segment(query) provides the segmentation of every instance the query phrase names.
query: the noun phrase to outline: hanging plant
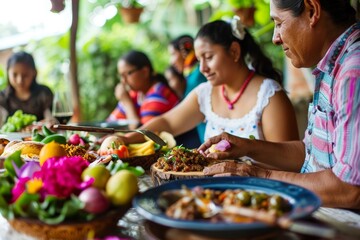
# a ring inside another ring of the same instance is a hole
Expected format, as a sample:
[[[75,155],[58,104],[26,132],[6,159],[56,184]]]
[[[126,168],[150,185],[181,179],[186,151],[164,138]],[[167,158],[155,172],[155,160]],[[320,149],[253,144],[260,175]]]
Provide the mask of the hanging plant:
[[[52,4],[52,6],[50,10],[50,11],[54,13],[58,13],[64,10],[65,6],[65,0],[50,0]]]

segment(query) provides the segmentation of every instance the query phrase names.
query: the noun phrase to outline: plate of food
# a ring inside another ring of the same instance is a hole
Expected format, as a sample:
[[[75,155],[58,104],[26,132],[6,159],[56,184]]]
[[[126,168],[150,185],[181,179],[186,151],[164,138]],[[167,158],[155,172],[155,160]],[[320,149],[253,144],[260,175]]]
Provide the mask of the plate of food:
[[[133,201],[133,205],[142,216],[151,221],[164,226],[193,231],[201,234],[219,237],[230,238],[235,236],[248,237],[266,233],[279,229],[279,224],[284,227],[283,223],[292,223],[299,219],[307,217],[321,206],[321,201],[314,193],[302,187],[274,180],[250,177],[217,177],[213,178],[198,178],[173,181],[150,189],[137,196]]]
[[[205,157],[196,150],[198,149],[192,149],[186,148],[182,146],[175,146],[160,157],[157,160],[150,168],[152,180],[155,186],[174,180],[204,177],[203,169],[213,164],[220,162],[221,161]]]

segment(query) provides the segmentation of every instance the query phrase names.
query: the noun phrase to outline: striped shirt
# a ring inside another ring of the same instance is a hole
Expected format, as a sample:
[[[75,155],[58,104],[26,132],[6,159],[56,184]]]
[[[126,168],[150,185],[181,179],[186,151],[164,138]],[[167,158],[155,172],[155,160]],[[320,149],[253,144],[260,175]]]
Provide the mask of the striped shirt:
[[[162,114],[173,108],[179,101],[179,99],[175,93],[169,87],[164,84],[159,82],[153,85],[148,91],[144,97],[138,92],[130,91],[130,95],[136,107],[141,120],[141,124],[145,123],[154,117]],[[107,121],[115,121],[121,119],[126,119],[126,114],[122,105],[119,101],[116,107],[107,119]]]
[[[337,39],[329,49],[324,57],[318,64],[313,73],[316,78],[315,88],[313,100],[309,107],[308,116],[308,125],[305,134],[304,140],[306,151],[306,156],[304,164],[301,171],[304,173],[320,171],[326,169],[331,169],[338,178],[345,182],[356,185],[360,185],[360,23],[358,22],[352,26]]]

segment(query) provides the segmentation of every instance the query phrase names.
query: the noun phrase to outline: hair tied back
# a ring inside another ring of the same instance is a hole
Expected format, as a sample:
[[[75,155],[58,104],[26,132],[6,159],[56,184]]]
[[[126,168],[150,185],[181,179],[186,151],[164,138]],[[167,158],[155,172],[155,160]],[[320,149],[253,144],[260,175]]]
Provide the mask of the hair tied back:
[[[245,31],[245,27],[238,16],[234,16],[231,21],[231,25],[232,31],[233,36],[234,36],[240,40],[243,40],[245,37],[246,32]]]

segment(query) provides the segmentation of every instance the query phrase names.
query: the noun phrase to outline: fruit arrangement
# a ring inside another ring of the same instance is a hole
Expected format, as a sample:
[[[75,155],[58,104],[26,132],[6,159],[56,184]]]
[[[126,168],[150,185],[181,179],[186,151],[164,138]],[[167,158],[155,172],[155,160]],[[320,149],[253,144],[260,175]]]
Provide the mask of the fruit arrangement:
[[[126,158],[132,157],[143,156],[154,154],[156,150],[158,150],[162,147],[150,140],[146,141],[142,143],[137,143],[125,145],[121,140],[115,136],[110,136],[105,139],[101,145],[101,146],[98,152],[100,156],[115,154],[121,159]]]
[[[22,151],[18,150],[6,158],[4,163],[5,171],[0,177],[0,213],[9,220],[19,218],[37,219],[46,224],[60,224],[69,220],[74,221],[88,221],[106,213],[111,210],[128,206],[135,195],[138,191],[138,186],[137,177],[145,172],[140,168],[129,167],[125,162],[117,161],[106,166],[101,164],[95,165],[91,165],[82,156],[70,157],[66,156],[66,152],[60,143],[53,141],[43,145],[39,153],[39,161],[32,161],[26,162],[21,157]]]

